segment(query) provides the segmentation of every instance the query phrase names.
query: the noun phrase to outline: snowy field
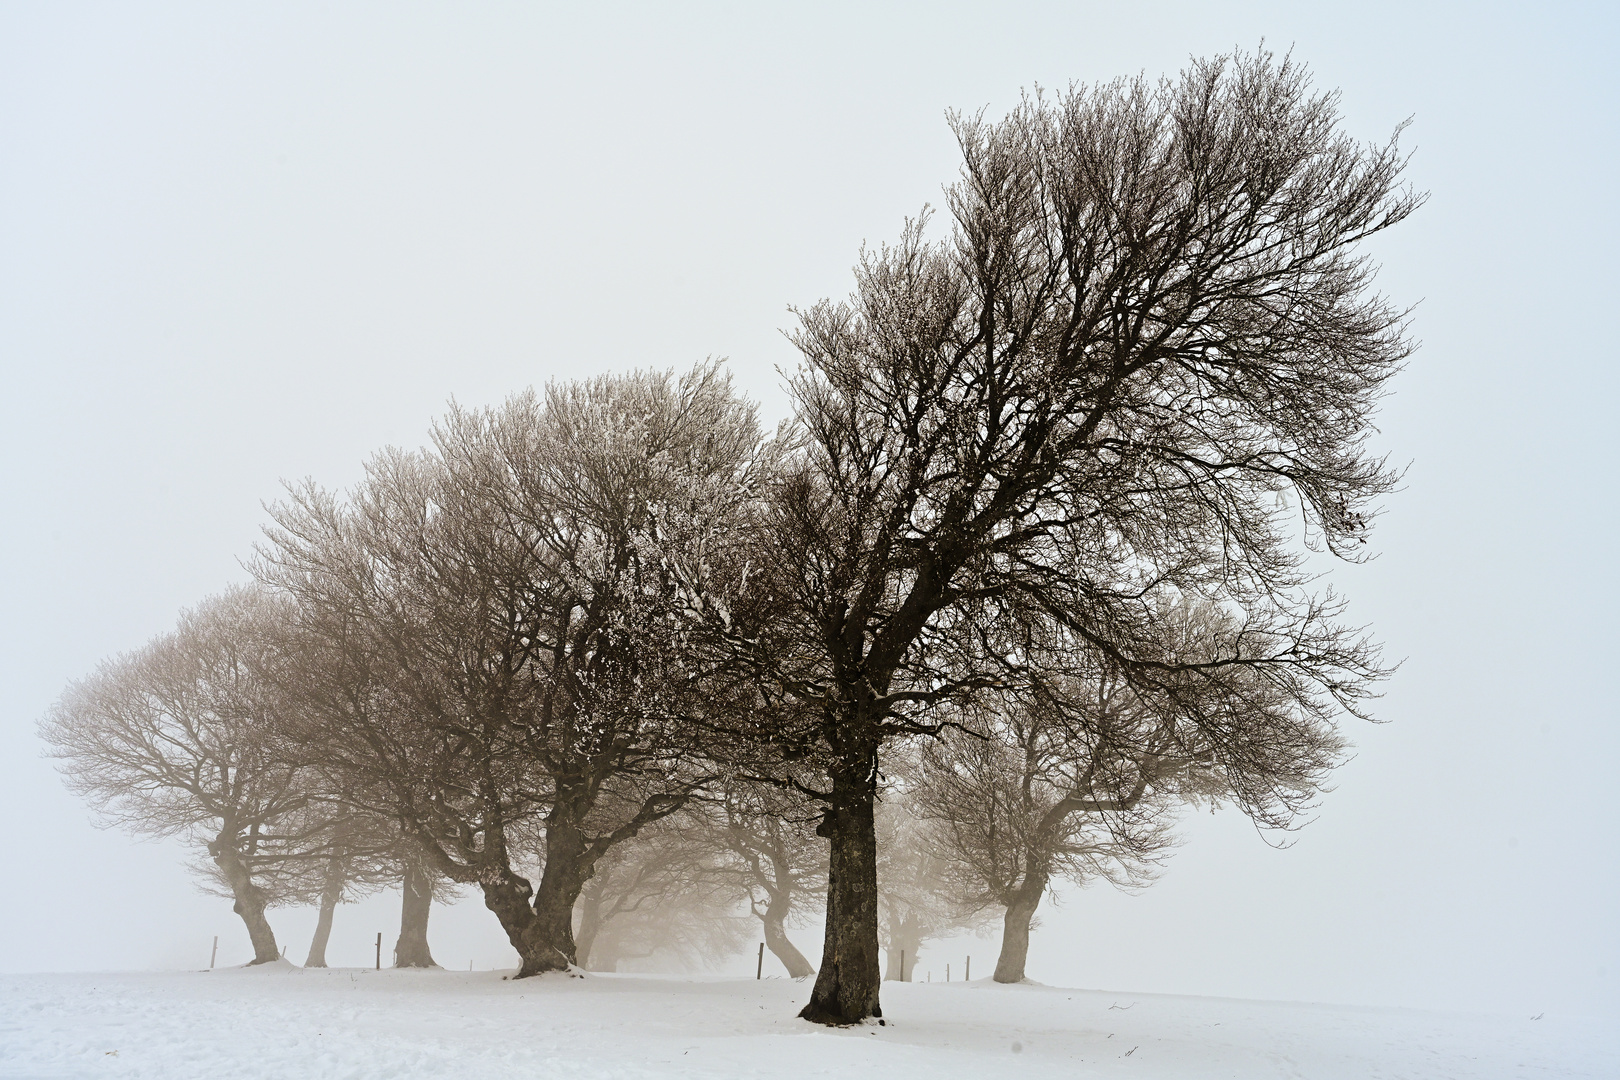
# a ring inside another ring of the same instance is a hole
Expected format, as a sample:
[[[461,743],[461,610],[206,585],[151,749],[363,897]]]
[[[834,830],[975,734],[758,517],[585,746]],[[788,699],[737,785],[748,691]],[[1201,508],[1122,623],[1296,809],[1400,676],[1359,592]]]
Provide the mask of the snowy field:
[[[308,972],[286,964],[208,973],[8,976],[0,980],[0,1076],[11,1078],[422,1078],[815,1077],[873,1076],[887,1080],[964,1077],[1216,1077],[1395,1078],[1620,1077],[1620,1039],[1612,1021],[1548,1014],[1540,1019],[1071,990],[983,983],[884,985],[887,1025],[825,1031],[792,1018],[809,985],[792,981],[602,975],[503,981],[501,974],[338,969]]]

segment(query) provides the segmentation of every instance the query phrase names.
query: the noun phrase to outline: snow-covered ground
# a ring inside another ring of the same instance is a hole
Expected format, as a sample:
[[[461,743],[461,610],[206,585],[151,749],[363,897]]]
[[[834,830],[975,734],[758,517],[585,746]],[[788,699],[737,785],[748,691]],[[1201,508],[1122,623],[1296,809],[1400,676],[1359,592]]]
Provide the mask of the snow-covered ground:
[[[505,981],[500,973],[304,970],[280,964],[207,973],[9,976],[0,979],[0,1076],[36,1078],[472,1078],[763,1077],[877,1077],[887,1080],[962,1077],[1213,1077],[1400,1078],[1620,1077],[1620,1028],[1611,1020],[1547,1014],[1540,1019],[995,985],[991,982],[884,985],[887,1025],[828,1031],[793,1019],[810,987],[792,981],[607,975]]]

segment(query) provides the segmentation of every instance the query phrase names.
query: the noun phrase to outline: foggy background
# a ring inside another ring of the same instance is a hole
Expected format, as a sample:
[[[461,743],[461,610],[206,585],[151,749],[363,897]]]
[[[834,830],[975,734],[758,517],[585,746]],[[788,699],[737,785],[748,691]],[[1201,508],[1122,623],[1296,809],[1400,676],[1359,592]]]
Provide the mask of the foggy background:
[[[197,891],[176,848],[97,831],[42,757],[33,724],[70,678],[170,627],[180,609],[237,580],[282,477],[345,487],[383,444],[419,445],[450,398],[478,406],[546,380],[721,356],[772,422],[786,413],[776,367],[793,365],[787,306],[845,293],[860,244],[888,241],[957,169],[945,109],[1006,111],[1023,88],[1177,72],[1192,54],[1289,47],[1342,102],[1349,132],[1379,142],[1408,115],[1413,181],[1434,194],[1424,211],[1375,244],[1385,292],[1417,308],[1418,352],[1382,411],[1380,447],[1412,469],[1372,538],[1380,559],[1334,576],[1402,667],[1376,710],[1384,725],[1349,724],[1358,751],[1290,850],[1272,850],[1237,812],[1191,817],[1161,882],[1141,894],[1068,889],[1034,935],[1028,973],[1044,983],[1126,990],[1464,1008],[1611,1010],[1620,1004],[1617,829],[1615,401],[1617,22],[1612,5],[808,4],[662,5],[283,5],[256,11],[211,5],[9,5],[0,10],[0,860],[0,972],[204,967],[216,933],[223,965],[252,955],[231,903]],[[433,913],[429,941],[444,967],[506,966],[513,955],[483,903],[473,896]],[[387,956],[398,930],[398,889],[337,912],[329,956],[334,965],[370,964],[378,930]],[[932,945],[917,962],[918,978],[972,952],[990,972],[997,939]],[[271,923],[301,960],[314,911],[272,909]],[[792,935],[814,962],[819,927]]]

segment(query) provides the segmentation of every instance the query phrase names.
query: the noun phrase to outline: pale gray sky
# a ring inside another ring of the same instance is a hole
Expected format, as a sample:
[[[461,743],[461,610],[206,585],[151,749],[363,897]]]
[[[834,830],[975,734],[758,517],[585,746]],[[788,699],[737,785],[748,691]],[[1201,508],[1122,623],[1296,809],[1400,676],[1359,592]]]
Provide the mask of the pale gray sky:
[[[1403,666],[1378,709],[1385,726],[1351,725],[1358,752],[1291,850],[1272,851],[1234,814],[1197,818],[1159,885],[1135,897],[1098,889],[1069,894],[1035,937],[1030,976],[1048,983],[1147,991],[1461,1007],[1610,1010],[1620,1004],[1615,606],[1614,349],[1617,16],[1610,4],[1003,3],[992,4],[342,5],[9,4],[0,10],[0,783],[1,971],[200,966],[217,932],[224,960],[246,960],[245,934],[228,903],[195,892],[173,848],[96,832],[41,758],[33,723],[71,677],[169,627],[179,609],[236,579],[281,477],[350,483],[365,455],[386,443],[417,445],[450,396],[477,405],[550,378],[722,356],[773,417],[785,408],[774,367],[792,364],[786,305],[844,293],[860,243],[885,241],[955,173],[946,108],[1005,110],[1025,87],[1177,71],[1189,57],[1266,43],[1308,62],[1322,86],[1341,88],[1349,130],[1377,141],[1411,115],[1412,178],[1434,196],[1422,213],[1377,244],[1386,292],[1419,306],[1414,330],[1424,343],[1383,412],[1380,446],[1413,468],[1376,532],[1380,560],[1335,577]],[[472,901],[434,916],[433,946],[446,966],[506,962],[495,920]],[[375,931],[398,928],[393,899],[340,911],[331,954],[337,963],[367,962]],[[300,958],[310,918],[283,912],[272,921]]]

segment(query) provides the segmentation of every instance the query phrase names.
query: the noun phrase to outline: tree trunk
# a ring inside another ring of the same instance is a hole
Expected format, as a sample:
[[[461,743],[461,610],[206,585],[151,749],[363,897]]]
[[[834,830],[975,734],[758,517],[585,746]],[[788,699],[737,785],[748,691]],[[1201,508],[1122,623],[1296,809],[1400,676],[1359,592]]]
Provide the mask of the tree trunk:
[[[479,881],[486,907],[494,914],[520,958],[519,977],[537,974],[542,970],[531,963],[528,933],[533,924],[534,916],[529,900],[533,890],[528,880],[508,870],[499,870],[489,874],[489,880]]]
[[[412,835],[422,855],[437,872],[455,882],[477,885],[482,892],[486,908],[493,913],[520,959],[519,977],[536,974],[542,969],[534,964],[529,934],[534,922],[534,913],[529,903],[535,889],[527,879],[512,871],[503,827],[495,826],[484,832],[480,849],[464,852],[470,866],[449,856],[430,832],[420,831]]]
[[[831,841],[823,961],[809,1001],[799,1017],[826,1025],[846,1025],[881,1016],[874,804],[876,791],[877,759],[875,744],[845,754],[833,765],[830,806],[817,832]]]
[[[589,968],[592,950],[603,923],[601,914],[602,898],[598,888],[586,888],[582,893],[579,904],[579,923],[576,933],[576,962],[579,967]]]
[[[494,913],[520,959],[517,979],[565,969],[574,964],[573,909],[595,860],[587,862],[585,836],[571,821],[561,818],[554,809],[554,816],[547,821],[545,864],[539,889],[509,868],[504,852],[504,839],[485,843],[500,850],[484,852],[487,862],[477,877],[487,908]]]
[[[418,862],[412,861],[407,864],[402,883],[402,914],[400,931],[395,948],[395,967],[436,968],[428,946],[427,931],[431,907],[433,880],[427,869]]]
[[[555,970],[566,970],[576,963],[576,950],[573,932],[573,911],[590,870],[585,861],[586,839],[576,823],[554,812],[547,822],[545,864],[541,881],[533,900],[533,922],[528,934],[534,970],[520,972],[520,976]]]
[[[912,981],[922,940],[919,924],[915,914],[897,921],[891,919],[889,925],[889,948],[886,955],[886,972],[884,977],[886,981]]]
[[[595,965],[591,970],[606,973],[613,973],[617,971],[617,965],[621,957],[620,950],[610,937],[601,948],[594,950],[595,960]]]
[[[797,979],[816,973],[814,969],[786,935],[785,920],[791,900],[786,895],[779,899],[774,896],[761,917],[766,946],[777,959],[782,962],[790,977]]]
[[[340,901],[345,882],[342,860],[333,858],[328,864],[320,900],[319,914],[316,928],[304,966],[308,968],[327,968],[326,950],[330,935],[335,909]]]
[[[273,933],[264,915],[267,899],[262,889],[252,883],[250,871],[238,848],[235,829],[221,830],[216,840],[208,845],[209,852],[229,884],[235,898],[234,911],[240,915],[247,927],[255,954],[249,966],[271,962],[280,958]]]
[[[1001,948],[993,978],[997,983],[1017,983],[1025,980],[1025,967],[1029,944],[1030,924],[1045,890],[1047,882],[1044,876],[1031,877],[1026,873],[1025,881],[1008,905],[1004,917],[1004,930]]]

